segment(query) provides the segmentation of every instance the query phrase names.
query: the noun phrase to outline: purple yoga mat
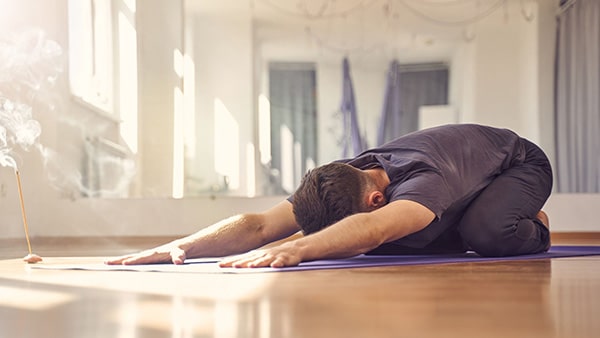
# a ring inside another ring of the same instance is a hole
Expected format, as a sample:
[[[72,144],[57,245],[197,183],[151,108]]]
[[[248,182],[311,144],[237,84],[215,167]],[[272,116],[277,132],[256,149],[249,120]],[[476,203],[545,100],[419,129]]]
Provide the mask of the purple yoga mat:
[[[320,260],[302,263],[298,266],[282,268],[220,268],[217,263],[219,259],[189,259],[184,265],[163,264],[141,265],[131,265],[125,266],[119,265],[89,264],[85,265],[71,264],[67,265],[41,264],[30,267],[34,269],[61,269],[107,271],[133,271],[156,272],[199,273],[231,273],[235,274],[248,273],[283,272],[311,270],[360,268],[371,267],[413,265],[439,264],[479,262],[512,261],[527,260],[600,255],[600,246],[553,246],[549,251],[545,253],[506,257],[482,257],[472,252],[462,254],[440,255],[420,255],[374,256],[362,255],[346,259],[330,260]]]
[[[483,257],[473,252],[469,252],[461,254],[419,255],[375,256],[362,255],[347,259],[333,260],[321,260],[302,263],[296,267],[289,267],[281,269],[268,269],[276,271],[295,271],[321,269],[357,268],[366,267],[390,266],[413,265],[442,264],[457,263],[480,262],[511,261],[542,259],[600,255],[600,246],[553,246],[548,252],[544,253],[526,255],[503,257]]]

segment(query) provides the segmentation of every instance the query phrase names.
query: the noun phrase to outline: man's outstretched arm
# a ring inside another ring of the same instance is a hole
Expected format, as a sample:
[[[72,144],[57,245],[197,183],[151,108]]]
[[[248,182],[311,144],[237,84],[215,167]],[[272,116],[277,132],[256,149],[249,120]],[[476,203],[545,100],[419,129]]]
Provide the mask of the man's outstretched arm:
[[[283,244],[276,247],[252,251],[247,254],[226,258],[219,264],[224,267],[277,267],[294,266],[303,261],[332,258],[343,258],[350,257],[367,252],[383,244],[403,237],[423,229],[435,219],[435,214],[424,206],[416,202],[405,200],[401,200],[392,202],[381,208],[368,213],[361,213],[350,216],[316,233]]]
[[[106,263],[111,265],[124,264],[146,264],[171,262],[175,264],[182,264],[186,258],[209,257],[219,257],[242,253],[262,246],[266,244],[289,236],[300,230],[295,219],[290,201],[285,200],[266,211],[261,213],[239,215],[223,220],[186,237],[171,242],[158,247],[133,254],[110,259]]]

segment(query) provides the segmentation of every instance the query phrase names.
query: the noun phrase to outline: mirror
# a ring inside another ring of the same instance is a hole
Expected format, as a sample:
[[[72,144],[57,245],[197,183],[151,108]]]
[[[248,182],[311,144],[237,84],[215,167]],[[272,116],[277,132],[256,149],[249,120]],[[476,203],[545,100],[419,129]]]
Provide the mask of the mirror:
[[[290,0],[210,1],[60,0],[51,11],[58,13],[55,20],[37,18],[32,0],[10,7],[32,23],[38,19],[48,37],[63,47],[65,69],[56,85],[63,102],[53,115],[41,118],[43,144],[54,150],[43,153],[50,180],[65,196],[109,198],[285,195],[292,192],[307,169],[346,156],[352,127],[360,134],[362,146],[377,146],[388,75],[395,59],[402,78],[409,79],[414,72],[445,71],[445,94],[442,99],[418,101],[406,126],[407,131],[447,122],[473,122],[508,127],[540,144],[553,156],[552,113],[552,61],[544,56],[553,54],[555,4],[550,2],[479,0],[454,2],[411,0]],[[346,59],[354,90],[356,117],[349,125],[342,110],[344,60]],[[405,95],[405,99],[418,97],[423,90]]]
[[[342,99],[342,59],[349,59],[354,86],[358,131],[364,136],[366,145],[374,146],[385,92],[386,76],[391,60],[399,59],[406,64],[420,64],[447,67],[453,54],[463,41],[461,28],[450,29],[415,21],[414,15],[404,13],[397,3],[385,1],[285,1],[223,2],[207,4],[201,1],[187,0],[185,4],[185,45],[194,66],[196,134],[192,137],[197,141],[186,159],[185,195],[208,193],[239,194],[250,196],[269,194],[288,194],[292,192],[307,169],[351,154],[342,153],[347,130],[340,107]]]

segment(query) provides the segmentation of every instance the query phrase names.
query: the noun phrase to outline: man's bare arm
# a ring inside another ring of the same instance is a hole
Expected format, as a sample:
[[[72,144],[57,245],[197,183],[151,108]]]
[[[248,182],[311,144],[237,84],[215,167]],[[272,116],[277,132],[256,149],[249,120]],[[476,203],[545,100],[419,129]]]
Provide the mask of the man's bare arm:
[[[252,214],[244,214],[228,218],[201,230],[193,234],[158,247],[137,253],[108,260],[106,264],[145,264],[171,262],[175,264],[182,264],[186,258],[209,257],[218,257],[242,253],[262,246],[266,244],[286,237],[296,233],[299,229],[292,211],[292,205],[289,201],[285,200],[265,212]]]
[[[434,220],[435,216],[433,212],[419,203],[407,200],[393,201],[385,206],[369,213],[361,213],[350,216],[318,232],[281,245],[277,247],[254,251],[247,254],[229,258],[221,262],[221,266],[244,267],[261,267],[265,266],[280,267],[296,265],[303,261],[331,258],[346,258],[367,252],[382,244],[401,238],[424,228]]]

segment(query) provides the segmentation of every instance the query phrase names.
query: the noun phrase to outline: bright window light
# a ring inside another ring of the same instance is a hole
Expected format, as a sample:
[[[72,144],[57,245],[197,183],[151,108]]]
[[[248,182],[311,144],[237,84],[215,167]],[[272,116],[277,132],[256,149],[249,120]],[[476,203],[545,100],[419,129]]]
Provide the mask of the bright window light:
[[[195,65],[192,57],[186,54],[184,58],[184,129],[185,158],[191,160],[195,158],[196,154],[196,130],[195,107]]]
[[[289,150],[294,148],[294,140],[293,134],[289,128],[285,125],[281,125],[280,129],[280,133],[281,141],[280,139],[281,155],[281,183],[283,188],[288,192],[292,192],[295,186],[294,181],[294,152]]]
[[[215,134],[214,138],[215,156],[215,170],[218,174],[223,176],[228,183],[228,189],[235,190],[240,187],[240,163],[239,159],[240,155],[239,142],[239,124],[221,100],[216,98],[214,102],[214,112]]]
[[[182,198],[184,194],[185,176],[185,121],[185,99],[183,90],[179,87],[174,87],[174,106],[173,117],[174,121],[173,140],[173,173],[172,194],[173,198]],[[182,52],[178,49],[174,49],[173,54],[173,70],[180,79],[181,84],[184,76],[184,58]]]
[[[72,94],[83,101],[107,113],[113,113],[113,39],[111,2],[100,0],[68,0],[69,49],[69,79]]]
[[[173,142],[173,173],[172,194],[173,198],[182,198],[184,194],[184,147],[183,132],[184,128],[183,123],[183,93],[180,88],[176,87],[174,90],[174,108],[173,115],[174,119]]]
[[[270,103],[268,99],[265,94],[259,94],[259,114],[258,118],[259,120],[259,145],[260,159],[262,164],[268,164],[271,160],[271,134]]]
[[[123,13],[119,13],[118,21],[119,43],[119,88],[120,92],[119,99],[119,109],[121,121],[120,128],[120,134],[125,143],[133,153],[137,153],[138,149],[138,85],[137,80],[138,76],[137,63],[137,33],[134,25]]]
[[[295,141],[293,151],[294,149],[294,169],[293,173],[295,181],[294,180],[294,185],[293,190],[300,183],[300,179],[302,176],[302,163],[303,165],[302,156],[302,146],[300,142]]]
[[[246,146],[246,168],[247,190],[246,197],[254,197],[256,193],[255,170],[255,145],[249,142]]]
[[[136,11],[136,0],[121,0],[123,4],[125,4],[129,10],[133,13],[137,12]]]
[[[310,170],[315,168],[316,166],[315,160],[310,157],[307,157],[306,160],[305,164],[306,166],[306,170]]]
[[[173,53],[173,57],[174,69],[175,72],[179,78],[183,78],[184,74],[184,60],[182,52],[178,49],[174,49]]]

